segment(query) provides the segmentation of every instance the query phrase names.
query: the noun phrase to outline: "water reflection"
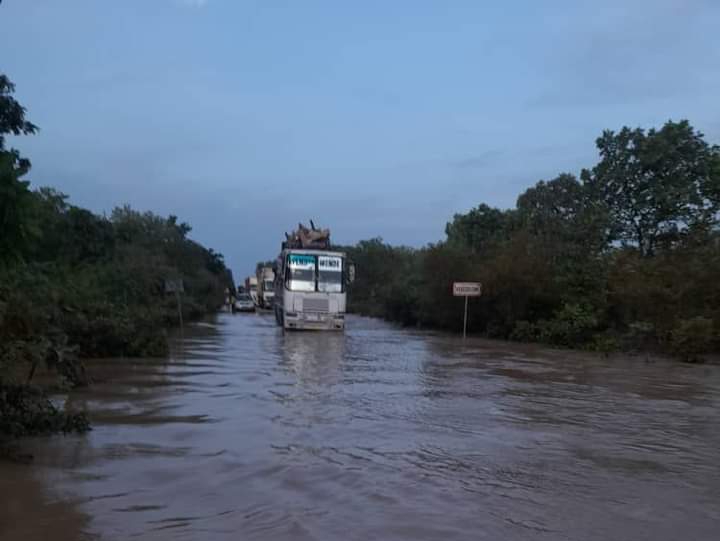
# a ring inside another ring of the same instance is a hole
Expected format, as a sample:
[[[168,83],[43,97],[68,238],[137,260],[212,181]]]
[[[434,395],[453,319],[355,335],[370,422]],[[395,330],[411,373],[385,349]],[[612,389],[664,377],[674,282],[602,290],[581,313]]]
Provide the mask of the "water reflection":
[[[304,385],[331,385],[337,383],[341,377],[341,365],[346,353],[346,337],[345,333],[311,332],[285,332],[279,344],[281,355],[281,364],[295,375],[299,384]]]

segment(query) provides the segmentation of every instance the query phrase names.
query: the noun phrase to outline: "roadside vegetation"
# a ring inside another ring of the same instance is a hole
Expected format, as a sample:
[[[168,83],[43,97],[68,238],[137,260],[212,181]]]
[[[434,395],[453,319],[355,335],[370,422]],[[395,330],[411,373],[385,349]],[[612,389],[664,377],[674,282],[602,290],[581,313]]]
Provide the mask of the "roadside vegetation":
[[[69,203],[67,196],[50,188],[32,189],[25,177],[31,168],[29,160],[7,145],[7,135],[31,135],[39,129],[25,118],[25,109],[13,98],[14,87],[8,78],[0,73],[0,439],[48,432],[82,430],[89,427],[83,414],[59,411],[34,384],[38,383],[63,388],[89,384],[81,359],[102,356],[162,356],[168,352],[166,330],[179,322],[176,300],[165,292],[165,281],[183,279],[183,320],[190,320],[217,309],[224,302],[224,289],[234,285],[221,255],[187,238],[191,228],[174,216],[164,217],[126,207],[115,208],[109,216],[101,216]]]
[[[456,214],[446,227],[446,240],[420,249],[390,246],[377,237],[345,248],[358,267],[357,279],[350,290],[351,311],[384,318],[404,324],[457,330],[462,328],[462,299],[451,297],[452,281],[480,281],[483,285],[483,297],[470,301],[469,332],[490,337],[609,352],[615,350],[654,350],[673,354],[686,361],[697,361],[720,347],[720,148],[710,145],[687,121],[668,122],[659,129],[606,131],[597,140],[599,163],[576,176],[566,173],[534,185],[519,196],[514,209],[498,209],[482,203],[464,214]]]

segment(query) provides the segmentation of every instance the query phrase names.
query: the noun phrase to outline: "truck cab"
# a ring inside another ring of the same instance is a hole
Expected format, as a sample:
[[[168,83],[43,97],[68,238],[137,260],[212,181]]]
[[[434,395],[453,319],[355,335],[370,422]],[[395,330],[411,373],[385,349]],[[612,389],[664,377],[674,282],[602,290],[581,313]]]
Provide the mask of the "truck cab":
[[[275,286],[274,287],[275,274],[271,266],[259,268],[257,273],[258,293],[258,302],[260,307],[267,309],[272,309],[274,304]]]
[[[251,276],[246,279],[246,293],[249,294],[252,300],[257,307],[259,303],[258,298],[257,276]]]
[[[283,249],[275,264],[275,297],[274,310],[277,323],[285,329],[297,329],[330,330],[343,331],[345,326],[346,300],[346,285],[349,277],[346,254],[327,250],[298,249]]]

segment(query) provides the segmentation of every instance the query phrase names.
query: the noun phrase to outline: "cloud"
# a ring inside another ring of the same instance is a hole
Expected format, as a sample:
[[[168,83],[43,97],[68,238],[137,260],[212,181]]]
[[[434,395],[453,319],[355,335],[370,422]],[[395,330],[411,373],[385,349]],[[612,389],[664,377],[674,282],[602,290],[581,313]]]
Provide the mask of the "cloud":
[[[184,5],[192,7],[200,8],[205,6],[208,2],[208,0],[180,0]]]

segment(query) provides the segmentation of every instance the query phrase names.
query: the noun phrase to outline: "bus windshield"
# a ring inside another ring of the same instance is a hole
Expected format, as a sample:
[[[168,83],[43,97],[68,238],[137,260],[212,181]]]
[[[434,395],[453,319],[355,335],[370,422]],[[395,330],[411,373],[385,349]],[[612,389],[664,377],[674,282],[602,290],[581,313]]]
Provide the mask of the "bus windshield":
[[[316,258],[314,255],[296,254],[288,254],[288,261],[286,279],[288,289],[292,291],[306,291],[308,292],[315,291],[315,276]]]
[[[343,257],[334,255],[289,254],[287,262],[286,285],[292,291],[316,292],[339,293],[343,291]]]
[[[324,292],[337,293],[342,292],[343,281],[342,278],[342,258],[338,256],[323,256],[318,256],[318,279],[317,281],[318,291]]]

